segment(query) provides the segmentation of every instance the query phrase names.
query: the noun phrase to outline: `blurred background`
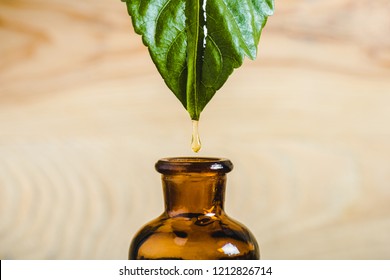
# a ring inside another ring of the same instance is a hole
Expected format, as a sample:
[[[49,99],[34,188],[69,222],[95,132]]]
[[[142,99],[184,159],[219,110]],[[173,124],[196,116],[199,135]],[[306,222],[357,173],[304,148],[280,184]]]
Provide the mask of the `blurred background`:
[[[161,79],[138,35],[134,34],[125,4],[118,0],[0,0],[0,259],[126,259],[130,239],[141,226],[162,212],[163,204],[160,176],[154,169],[154,163],[161,157],[193,155],[190,146],[192,126],[187,113]],[[228,157],[236,166],[228,176],[226,207],[228,214],[248,226],[260,242],[262,259],[390,259],[390,1],[386,0],[276,0],[276,13],[269,20],[261,39],[258,58],[254,61],[247,60],[230,78],[205,109],[201,117],[200,130],[203,146],[200,156]]]

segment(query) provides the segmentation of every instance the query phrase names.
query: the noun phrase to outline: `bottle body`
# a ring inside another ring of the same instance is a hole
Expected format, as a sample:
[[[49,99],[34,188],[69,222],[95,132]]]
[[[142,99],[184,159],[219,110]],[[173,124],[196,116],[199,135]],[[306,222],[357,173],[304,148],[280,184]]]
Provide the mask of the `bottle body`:
[[[259,248],[254,237],[246,227],[228,216],[223,210],[226,178],[225,174],[232,169],[232,164],[227,160],[203,158],[172,158],[160,160],[155,167],[162,175],[165,206],[165,210],[159,217],[145,225],[135,236],[130,244],[129,259],[179,259],[196,260],[227,259],[259,259]]]

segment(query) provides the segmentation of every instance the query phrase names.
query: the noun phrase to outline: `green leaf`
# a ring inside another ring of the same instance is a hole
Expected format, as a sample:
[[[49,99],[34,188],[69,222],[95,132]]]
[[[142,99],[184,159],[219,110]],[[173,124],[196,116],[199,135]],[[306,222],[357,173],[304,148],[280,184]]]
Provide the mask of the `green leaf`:
[[[142,35],[143,43],[148,47],[152,59],[165,82],[187,110],[192,120],[198,120],[201,112],[214,95],[216,91],[220,89],[234,69],[242,65],[245,56],[255,59],[262,29],[267,21],[267,17],[273,14],[274,6],[274,0],[155,0],[151,1],[143,0],[121,0],[127,4],[128,12],[132,19],[133,27],[138,34]]]

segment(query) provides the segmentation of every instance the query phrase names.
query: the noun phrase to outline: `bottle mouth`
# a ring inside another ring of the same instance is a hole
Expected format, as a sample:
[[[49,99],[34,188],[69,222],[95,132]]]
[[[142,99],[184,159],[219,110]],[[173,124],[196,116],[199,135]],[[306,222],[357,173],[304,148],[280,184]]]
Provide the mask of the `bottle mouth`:
[[[230,172],[233,168],[233,163],[229,160],[224,158],[202,157],[172,157],[170,158],[165,158],[158,160],[155,166],[156,170],[160,173],[165,174],[188,173],[226,173]]]

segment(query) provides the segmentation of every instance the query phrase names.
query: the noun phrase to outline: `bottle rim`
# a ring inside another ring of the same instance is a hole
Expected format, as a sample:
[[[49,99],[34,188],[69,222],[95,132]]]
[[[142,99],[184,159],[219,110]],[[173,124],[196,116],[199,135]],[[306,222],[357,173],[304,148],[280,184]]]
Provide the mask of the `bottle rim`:
[[[155,167],[158,172],[162,174],[190,173],[226,173],[230,172],[233,168],[233,164],[230,160],[225,158],[211,157],[170,157],[166,158],[162,158],[156,162]]]

